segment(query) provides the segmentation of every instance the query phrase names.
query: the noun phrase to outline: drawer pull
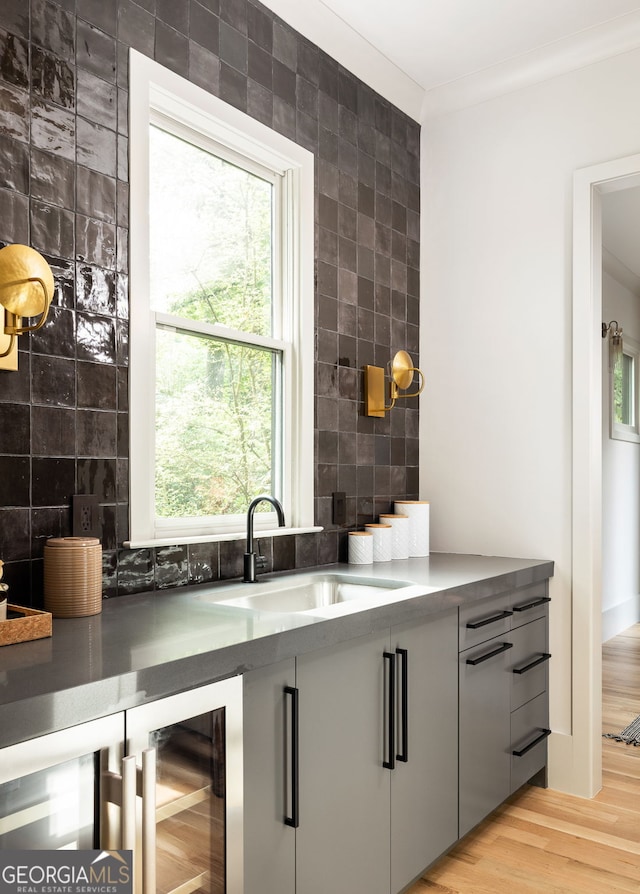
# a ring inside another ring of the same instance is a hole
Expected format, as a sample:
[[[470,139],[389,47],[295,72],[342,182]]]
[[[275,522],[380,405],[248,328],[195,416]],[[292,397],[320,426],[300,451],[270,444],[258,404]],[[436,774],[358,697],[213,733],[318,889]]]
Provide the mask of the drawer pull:
[[[466,664],[475,666],[514,647],[512,643],[504,642],[497,648],[487,653],[476,658],[470,658],[466,659]]]
[[[512,616],[513,612],[506,610],[503,612],[480,621],[472,622],[468,622],[465,626],[469,629],[478,629],[491,624],[508,617]]]
[[[541,653],[538,658],[537,658],[528,664],[522,667],[518,668],[513,668],[513,674],[523,674],[548,660],[552,657],[550,653]]]
[[[551,597],[543,597],[532,602],[513,607],[513,611],[518,612],[522,612],[538,607],[551,601]]]
[[[522,749],[514,749],[512,752],[513,756],[520,757],[524,756],[528,752],[545,739],[551,734],[551,729],[543,729],[538,736]]]

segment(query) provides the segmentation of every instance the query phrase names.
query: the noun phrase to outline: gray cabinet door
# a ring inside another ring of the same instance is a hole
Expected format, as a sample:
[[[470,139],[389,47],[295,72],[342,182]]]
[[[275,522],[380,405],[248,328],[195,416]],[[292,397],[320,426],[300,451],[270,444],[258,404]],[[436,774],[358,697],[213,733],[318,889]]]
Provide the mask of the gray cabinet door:
[[[463,836],[510,795],[510,648],[511,644],[510,635],[506,634],[461,653],[459,657],[459,694],[460,698],[459,737],[459,836]]]
[[[403,725],[407,734],[406,761],[397,760],[391,775],[391,891],[396,892],[404,888],[456,841],[458,834],[458,650],[458,616],[455,610],[415,625],[391,628],[391,651],[406,650],[406,654],[397,651],[399,690],[398,755],[404,756]],[[407,689],[406,720],[403,716],[402,670],[405,658],[407,663]]]
[[[244,894],[295,894],[295,829],[283,822],[288,808],[291,764],[288,744],[291,718],[284,687],[295,685],[295,660],[291,659],[244,674]]]
[[[297,658],[297,685],[299,692],[299,737],[300,755],[299,826],[296,832],[296,894],[353,894],[360,891],[369,894],[389,894],[390,828],[389,802],[390,792],[390,771],[383,767],[385,744],[385,663],[383,655],[388,649],[388,634],[375,634]]]

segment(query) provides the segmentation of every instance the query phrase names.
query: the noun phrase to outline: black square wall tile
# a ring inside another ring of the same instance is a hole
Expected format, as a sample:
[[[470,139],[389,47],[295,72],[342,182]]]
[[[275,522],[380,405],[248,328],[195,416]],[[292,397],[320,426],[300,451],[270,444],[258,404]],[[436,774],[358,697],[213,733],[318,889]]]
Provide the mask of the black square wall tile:
[[[188,34],[189,22],[189,4],[186,2],[176,2],[176,0],[156,0],[156,14],[157,18],[177,31],[186,36]]]
[[[77,490],[79,494],[95,494],[101,503],[115,502],[117,497],[116,480],[116,460],[112,459],[78,459]]]
[[[92,24],[79,19],[77,24],[78,40],[76,63],[79,69],[83,69],[90,72],[108,82],[115,83],[116,79],[116,42],[115,37]]]
[[[79,359],[108,363],[115,363],[115,328],[114,321],[108,318],[90,314],[77,313],[76,325],[77,355]]]
[[[65,258],[73,257],[74,249],[74,217],[71,211],[40,202],[31,201],[31,244],[38,250],[47,254]]]
[[[33,47],[32,52],[31,75],[32,91],[46,100],[69,109],[73,109],[75,105],[75,95],[74,90],[75,70],[69,63],[38,47]]]
[[[215,95],[219,94],[219,59],[216,54],[197,43],[193,40],[189,40],[189,79],[194,83]]]
[[[31,35],[34,43],[50,51],[62,59],[69,59],[74,57],[75,51],[75,22],[72,14],[49,0],[31,0]]]
[[[117,406],[116,377],[116,369],[113,365],[105,364],[78,362],[77,367],[77,401],[79,407],[107,410],[116,410]]]
[[[249,40],[253,42],[272,55],[273,47],[273,20],[262,8],[250,2],[247,7],[247,33]]]
[[[77,306],[79,310],[114,316],[116,307],[116,294],[115,287],[116,277],[115,273],[97,266],[83,265],[77,265],[76,282]]]
[[[4,81],[25,90],[29,89],[29,49],[27,41],[20,38],[13,34],[0,31],[0,78]]]
[[[64,109],[49,102],[34,96],[31,103],[31,138],[34,146],[73,161],[75,157],[76,139],[76,124],[74,115],[71,110]]]
[[[29,95],[26,91],[7,83],[0,82],[0,129],[5,137],[12,137],[25,142],[29,139]]]
[[[190,0],[189,35],[190,39],[211,52],[217,55],[219,51],[219,36],[220,22],[218,16],[213,14],[209,9],[199,3],[198,0]]]
[[[76,451],[78,456],[91,457],[116,457],[117,429],[117,418],[116,413],[87,410],[78,410],[76,421]]]
[[[31,154],[31,197],[45,203],[61,206],[72,211],[75,207],[75,166],[72,161],[61,156],[33,148]]]
[[[91,72],[79,68],[77,76],[77,114],[94,123],[98,123],[112,130],[117,130],[117,89],[115,84],[97,76]]]
[[[248,71],[248,42],[247,37],[227,23],[223,21],[220,23],[219,40],[219,50],[221,62],[246,75]]]
[[[26,194],[29,189],[29,176],[30,168],[28,148],[26,144],[0,134],[0,187]]]
[[[75,456],[76,441],[75,436],[75,412],[71,409],[48,406],[40,406],[34,405],[31,409],[31,451],[34,456],[55,457],[64,457]]]
[[[29,38],[29,4],[22,0],[4,0],[0,7],[0,27],[14,35],[19,35],[25,38]]]
[[[19,403],[17,404],[5,403],[0,406],[0,417],[2,421],[0,428],[0,454],[28,454],[30,438],[30,414],[28,405]]]
[[[34,506],[60,506],[69,504],[72,495],[75,491],[75,460],[64,458],[33,458],[32,463],[32,498]]]
[[[117,28],[117,0],[76,0],[76,9],[79,18],[108,34],[115,37]]]
[[[247,103],[247,76],[243,74],[222,61],[220,67],[220,97],[225,101],[242,111],[246,111]]]
[[[75,357],[75,336],[74,315],[71,311],[51,305],[45,324],[41,328],[30,335],[32,353],[44,354],[72,359]]]
[[[122,44],[127,45],[152,58],[154,49],[155,27],[155,20],[153,15],[131,0],[118,0],[118,20],[117,37]]]
[[[63,406],[71,407],[75,406],[76,393],[75,388],[75,365],[73,361],[54,357],[43,356],[34,354],[31,359],[32,379],[32,397],[34,403],[49,406]]]
[[[157,21],[155,39],[155,57],[158,62],[187,79],[189,72],[189,42],[187,36],[161,21]]]
[[[248,5],[247,0],[216,0],[219,6],[219,14],[221,19],[231,25],[243,34],[247,34],[248,24]]]
[[[188,547],[188,583],[195,584],[212,582],[219,579],[219,543],[212,543],[190,544]]]
[[[155,588],[160,589],[188,584],[188,562],[186,546],[170,546],[156,549],[155,562]]]

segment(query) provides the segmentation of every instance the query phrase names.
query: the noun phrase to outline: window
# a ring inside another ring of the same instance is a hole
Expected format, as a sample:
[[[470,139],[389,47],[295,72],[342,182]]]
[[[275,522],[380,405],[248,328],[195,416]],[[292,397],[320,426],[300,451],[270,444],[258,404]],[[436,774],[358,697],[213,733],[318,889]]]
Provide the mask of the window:
[[[309,528],[313,523],[313,154],[143,56],[131,50],[130,148],[131,214],[130,418],[131,422],[131,545],[243,534],[247,505],[258,493],[270,493],[281,499],[289,528]],[[256,517],[256,528],[277,526],[273,512],[265,512]]]
[[[611,412],[611,419],[610,430],[611,438],[636,442],[640,442],[639,419],[639,386],[640,366],[639,361],[640,345],[625,335],[623,343],[623,352],[621,358],[615,365],[611,373],[611,390],[610,394]]]

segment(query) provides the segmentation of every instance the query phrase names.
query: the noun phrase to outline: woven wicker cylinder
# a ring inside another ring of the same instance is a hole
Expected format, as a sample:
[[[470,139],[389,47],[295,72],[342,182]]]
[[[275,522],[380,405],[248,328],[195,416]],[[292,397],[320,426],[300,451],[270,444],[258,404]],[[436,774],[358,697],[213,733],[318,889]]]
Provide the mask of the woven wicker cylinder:
[[[44,551],[44,595],[45,609],[58,618],[81,617],[98,614],[102,609],[102,548],[98,538],[65,537],[48,539]]]

